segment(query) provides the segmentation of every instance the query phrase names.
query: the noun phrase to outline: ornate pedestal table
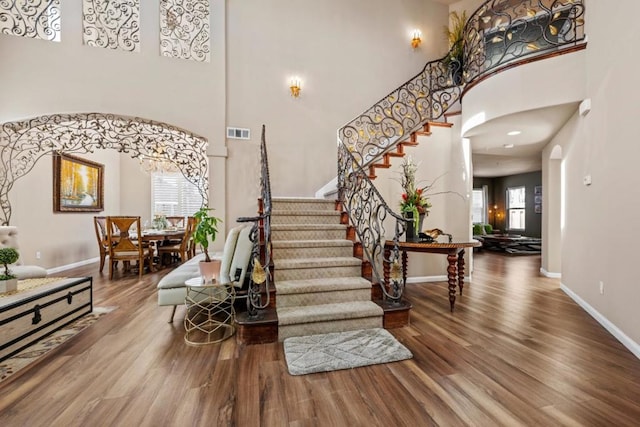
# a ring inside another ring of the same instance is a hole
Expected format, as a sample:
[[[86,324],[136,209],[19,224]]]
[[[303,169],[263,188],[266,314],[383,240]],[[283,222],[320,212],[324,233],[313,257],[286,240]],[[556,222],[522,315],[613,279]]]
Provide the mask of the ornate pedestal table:
[[[480,242],[474,240],[470,242],[436,243],[404,242],[399,242],[399,248],[402,253],[401,256],[403,271],[403,281],[406,282],[407,260],[407,252],[413,252],[447,254],[448,266],[447,270],[450,308],[453,313],[456,296],[456,286],[457,284],[461,295],[464,287],[464,260],[465,248],[476,247],[481,246]],[[388,259],[394,247],[394,241],[385,241],[384,260]],[[385,286],[389,286],[390,265],[385,261],[383,266]]]

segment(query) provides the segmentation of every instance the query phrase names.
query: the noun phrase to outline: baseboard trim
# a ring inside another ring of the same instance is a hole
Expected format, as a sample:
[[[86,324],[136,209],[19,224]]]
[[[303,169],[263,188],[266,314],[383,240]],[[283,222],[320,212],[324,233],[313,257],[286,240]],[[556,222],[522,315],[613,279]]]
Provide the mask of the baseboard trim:
[[[57,273],[70,269],[86,265],[97,262],[101,259],[98,257],[94,257],[96,258],[93,258],[77,262],[70,264],[52,268],[51,269],[47,269],[47,273],[48,275]]]
[[[563,284],[561,284],[560,288],[608,331],[630,351],[640,360],[640,345],[634,341],[616,326],[575,293]]]
[[[541,267],[540,269],[540,273],[544,276],[550,278],[561,278],[561,273],[549,272],[545,270],[545,269]]]
[[[430,282],[448,282],[448,276],[444,275],[439,276],[424,276],[408,277],[406,281],[407,284],[421,283]],[[464,276],[465,283],[471,282],[471,276]]]

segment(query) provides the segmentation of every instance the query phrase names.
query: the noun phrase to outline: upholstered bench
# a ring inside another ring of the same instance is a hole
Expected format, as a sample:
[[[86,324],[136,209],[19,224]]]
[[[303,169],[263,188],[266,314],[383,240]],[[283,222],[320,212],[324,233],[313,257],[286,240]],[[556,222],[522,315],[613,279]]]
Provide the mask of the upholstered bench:
[[[229,230],[222,254],[215,254],[210,258],[222,260],[218,281],[223,284],[234,283],[234,287],[241,288],[244,281],[251,257],[253,245],[249,237],[251,226],[241,226]],[[173,318],[178,305],[185,305],[186,289],[185,280],[200,276],[199,267],[199,262],[204,259],[204,254],[200,254],[182,264],[162,278],[157,285],[158,293],[158,306],[172,305],[173,309],[169,323],[173,322]]]
[[[16,263],[9,266],[10,272],[16,276],[19,280],[37,278],[42,278],[47,276],[47,271],[42,267],[34,265],[23,265],[19,259]],[[18,229],[14,226],[0,226],[0,248],[10,247],[19,250],[18,241]]]

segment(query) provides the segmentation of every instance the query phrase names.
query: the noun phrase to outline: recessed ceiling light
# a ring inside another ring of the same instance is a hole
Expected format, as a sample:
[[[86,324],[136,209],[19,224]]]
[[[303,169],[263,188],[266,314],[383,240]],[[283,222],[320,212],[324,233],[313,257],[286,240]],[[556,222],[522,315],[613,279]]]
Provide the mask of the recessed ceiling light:
[[[509,148],[513,148],[514,146],[515,145],[511,143],[509,144],[504,144],[503,147],[509,149]]]
[[[521,131],[513,130],[515,131],[511,131],[507,133],[507,135],[512,136],[518,135],[521,134]]]

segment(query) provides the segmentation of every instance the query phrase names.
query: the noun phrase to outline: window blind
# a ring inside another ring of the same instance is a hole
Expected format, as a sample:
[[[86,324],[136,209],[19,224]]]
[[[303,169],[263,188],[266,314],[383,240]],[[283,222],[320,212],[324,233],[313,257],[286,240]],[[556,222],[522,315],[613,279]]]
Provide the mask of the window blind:
[[[202,205],[203,201],[197,187],[190,182],[180,173],[152,173],[152,212],[154,215],[159,214],[163,214],[167,216],[192,216]]]

